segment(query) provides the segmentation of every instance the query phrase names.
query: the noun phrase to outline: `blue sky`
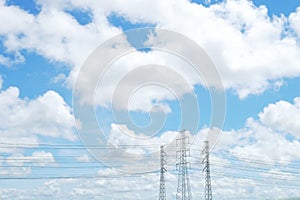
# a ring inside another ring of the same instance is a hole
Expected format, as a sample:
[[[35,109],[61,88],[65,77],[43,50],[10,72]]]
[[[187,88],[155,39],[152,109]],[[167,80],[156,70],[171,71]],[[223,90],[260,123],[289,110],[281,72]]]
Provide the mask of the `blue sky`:
[[[191,176],[193,196],[200,199],[203,195],[203,185],[198,181],[202,176],[200,168],[202,141],[211,129],[212,116],[217,106],[212,104],[212,77],[201,77],[189,69],[191,65],[180,57],[165,50],[155,50],[155,45],[164,45],[168,48],[180,49],[181,41],[171,42],[172,36],[161,42],[158,34],[141,28],[167,29],[182,35],[203,49],[220,75],[226,96],[224,125],[218,129],[222,134],[212,152],[212,166],[214,195],[216,199],[273,199],[299,198],[300,130],[300,2],[295,0],[282,1],[262,0],[195,1],[179,0],[154,1],[150,4],[146,1],[135,3],[116,0],[112,2],[47,1],[31,0],[0,0],[0,54],[0,159],[0,199],[7,199],[84,199],[111,198],[138,199],[146,195],[151,199],[158,197],[158,174],[155,168],[158,156],[149,153],[163,144],[172,145],[171,140],[181,128],[181,123],[185,122],[187,130],[197,124],[197,130],[191,131],[191,137],[195,137],[191,152],[192,172]],[[96,77],[95,73],[107,57],[97,57],[96,68],[89,67],[91,55],[96,55],[95,49],[107,48],[107,52],[131,50],[111,61],[103,76]],[[177,180],[173,150],[169,150],[168,197],[174,200]],[[116,86],[136,69],[149,64],[168,66],[168,70],[156,70],[157,75],[142,73],[129,80],[126,85]],[[148,87],[141,84],[130,93],[129,102],[125,102],[127,91],[135,81],[139,82],[149,78],[165,77],[161,85],[154,83]],[[100,46],[122,35],[125,31],[124,37],[114,47]],[[137,176],[126,174],[133,169],[127,166],[133,166],[142,173]],[[192,90],[180,84],[182,79],[190,83]],[[174,79],[169,70],[177,72],[181,79]],[[79,102],[83,103],[87,110],[77,110]],[[190,119],[181,119],[182,112],[189,113]],[[137,183],[136,189],[122,187]],[[201,55],[192,48],[189,55]],[[86,72],[83,83],[80,76],[82,71]],[[147,47],[143,50],[135,50],[140,45]],[[198,108],[191,105],[195,97]],[[236,188],[243,192],[233,195]],[[138,28],[137,32],[125,32]],[[95,97],[90,103],[89,95]],[[92,84],[95,78],[97,88]],[[183,107],[184,102],[191,106]],[[99,136],[100,129],[104,134]],[[203,84],[203,78],[208,85]],[[117,100],[113,95],[119,95]]]
[[[265,6],[268,8],[268,12],[269,16],[278,15],[279,15],[283,14],[287,16],[288,15],[292,12],[294,12],[299,5],[299,2],[291,0],[285,1],[284,5],[280,0],[271,1],[273,0],[253,0],[255,1],[251,1],[257,6]],[[206,2],[208,1],[199,0],[195,0],[191,2],[193,2],[209,6],[210,4],[219,3],[223,1],[216,0],[212,0],[211,3]]]

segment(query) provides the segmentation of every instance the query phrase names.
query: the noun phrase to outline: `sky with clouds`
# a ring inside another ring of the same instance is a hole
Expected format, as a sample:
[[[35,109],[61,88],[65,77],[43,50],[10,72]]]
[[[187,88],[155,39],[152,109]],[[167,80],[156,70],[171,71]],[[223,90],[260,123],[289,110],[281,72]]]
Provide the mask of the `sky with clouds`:
[[[85,0],[0,0],[0,199],[7,199],[152,199],[158,198],[159,186],[159,145],[167,144],[168,161],[166,183],[168,199],[175,199],[177,182],[176,159],[176,137],[181,128],[187,128],[191,139],[190,176],[192,195],[195,200],[204,197],[204,179],[202,159],[203,141],[210,135],[219,136],[212,139],[217,141],[211,153],[213,199],[300,199],[300,2],[296,0],[152,0],[110,0]],[[205,60],[204,66],[213,66],[213,70],[198,74],[192,66],[199,59]],[[100,73],[101,63],[106,63],[108,67]]]

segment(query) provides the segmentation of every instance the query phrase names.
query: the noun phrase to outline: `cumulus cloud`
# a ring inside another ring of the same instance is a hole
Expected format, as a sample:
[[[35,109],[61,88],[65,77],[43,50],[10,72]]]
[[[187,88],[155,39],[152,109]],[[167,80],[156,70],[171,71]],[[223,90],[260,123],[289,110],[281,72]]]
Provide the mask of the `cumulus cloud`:
[[[78,77],[75,92],[77,98],[84,103],[105,107],[113,106],[119,110],[127,109],[131,111],[161,111],[170,112],[171,108],[163,101],[178,100],[185,94],[193,92],[193,85],[199,83],[203,83],[203,79],[191,65],[180,57],[163,51],[158,50],[149,52],[141,52],[137,51],[124,55],[104,69],[105,65],[102,61],[99,69],[99,57],[96,53],[84,67]],[[112,47],[107,47],[107,52],[114,55],[119,56],[118,53],[134,50],[126,40],[125,35],[122,37],[125,41],[120,41],[119,49]],[[105,55],[107,60],[108,55]],[[74,79],[74,72],[72,76]]]
[[[282,164],[287,164],[300,159],[299,152],[300,148],[297,119],[299,118],[299,97],[296,97],[293,104],[285,101],[280,101],[276,103],[267,105],[258,115],[259,119],[248,118],[244,128],[236,130],[215,130],[218,131],[223,131],[214,150],[216,153],[227,151],[238,158],[250,159],[252,158],[273,164],[277,163]],[[169,131],[156,136],[149,137],[142,134],[138,134],[131,130],[126,125],[118,124],[112,124],[110,132],[107,142],[116,148],[121,148],[128,145],[128,148],[122,149],[130,153],[142,156],[150,152],[156,152],[161,144],[165,144],[171,146],[176,146],[175,142],[178,132]],[[192,141],[195,146],[196,144],[199,151],[202,147],[203,143],[209,130],[208,128],[203,128],[197,133]],[[169,153],[171,156],[174,152],[174,147]],[[288,134],[292,134],[295,138],[290,138]],[[193,153],[199,153],[195,152],[192,150]]]
[[[139,21],[157,24],[159,27],[168,28],[179,32],[190,37],[199,44],[204,47],[215,63],[220,71],[224,81],[225,87],[234,89],[241,98],[245,98],[250,94],[259,94],[270,87],[271,81],[286,77],[292,77],[299,76],[299,54],[300,50],[297,44],[297,39],[284,34],[286,20],[284,16],[269,18],[266,6],[256,7],[249,1],[242,0],[238,1],[231,0],[223,3],[216,4],[206,8],[200,5],[194,4],[184,1],[173,2],[169,1],[162,3],[155,1],[145,7],[141,5],[141,9],[137,10],[130,4],[118,1],[117,8],[127,19],[133,22]],[[149,10],[156,12],[149,13]],[[248,75],[253,73],[253,77]]]
[[[185,1],[172,2],[168,0],[161,4],[161,1],[155,1],[148,5],[140,2],[134,2],[141,6],[139,10],[135,9],[136,5],[129,2],[116,1],[115,5],[109,9],[133,23],[148,23],[155,24],[160,28],[165,28],[179,32],[189,37],[205,49],[213,60],[222,76],[224,85],[226,89],[232,89],[241,98],[245,98],[250,94],[261,94],[267,89],[280,87],[280,80],[290,77],[296,77],[300,75],[299,67],[300,61],[300,48],[297,42],[298,39],[287,32],[288,27],[287,23],[290,19],[284,16],[277,16],[269,17],[267,8],[264,6],[256,7],[252,2],[244,0],[238,1],[232,0],[217,4],[206,7]],[[141,65],[139,61],[143,61],[143,64],[154,63],[172,66],[172,69],[178,70],[178,65],[184,66],[178,71],[182,75],[188,75],[188,80],[193,86],[196,84],[203,84],[202,80],[195,78],[195,73],[190,73],[180,59],[170,56],[164,56],[154,51],[150,51],[146,53],[136,52],[126,58],[120,58],[122,65],[117,65],[118,72],[112,70],[109,76],[109,81],[102,81],[106,85],[97,93],[103,96],[102,100],[96,93],[95,103],[102,105],[110,103],[114,87],[113,82],[119,81],[118,77],[123,76],[125,71],[132,71],[137,66]],[[166,92],[162,92],[156,88],[152,88],[145,93],[140,93],[138,101],[134,101],[134,106],[128,106],[128,101],[124,101],[126,106],[118,106],[121,108],[126,108],[130,110],[140,110],[149,111],[153,105],[153,100],[161,101],[170,99],[174,100],[174,97]],[[117,107],[124,96],[122,93],[115,104]],[[93,85],[85,85],[81,87],[87,91],[89,87],[93,89]],[[86,6],[93,10],[92,4],[87,3]],[[74,78],[76,73],[72,72],[70,77]],[[93,77],[94,73],[90,73],[86,76]],[[165,72],[157,72],[157,74],[162,74]],[[170,74],[164,73],[167,77]],[[155,15],[151,12],[155,10]],[[171,84],[175,81],[169,81]],[[121,84],[125,87],[127,84]],[[81,95],[85,97],[88,95]]]
[[[52,61],[65,62],[73,67],[68,78],[70,87],[86,57],[99,43],[122,31],[108,23],[107,16],[113,12],[134,23],[151,23],[161,27],[177,31],[191,38],[203,47],[211,57],[222,75],[225,87],[233,90],[243,99],[250,94],[260,94],[273,85],[280,86],[279,80],[289,77],[296,77],[300,75],[300,51],[298,42],[300,33],[299,24],[299,9],[288,17],[283,16],[270,18],[267,14],[267,7],[255,7],[250,1],[242,0],[238,1],[230,0],[206,7],[182,0],[126,1],[80,1],[76,0],[66,1],[38,1],[42,11],[35,16],[15,6],[6,6],[5,1],[0,0],[0,23],[6,25],[0,27],[0,35],[4,37],[4,46],[7,52],[14,54],[17,62],[22,61],[21,49],[32,50]],[[62,138],[72,141],[76,140],[73,130],[72,112],[60,95],[51,90],[34,99],[20,98],[19,89],[14,86],[0,92],[0,126],[1,142],[12,143],[27,143],[38,146],[40,136]],[[276,163],[299,159],[300,143],[296,140],[286,139],[286,133],[299,138],[299,125],[294,119],[299,119],[299,98],[295,98],[294,103],[283,101],[268,105],[259,115],[258,121],[249,117],[245,129],[224,131],[218,147],[228,150],[234,155],[253,155],[259,159]],[[153,199],[157,191],[158,176],[149,177],[145,176],[138,180],[110,179],[94,181],[79,182],[69,194],[76,199],[105,195],[112,198],[141,199]],[[151,52],[136,52],[116,68],[125,71],[134,69],[132,63],[139,65],[146,60],[150,63],[169,64],[188,77],[192,85],[201,83],[198,79],[194,79],[193,73],[186,71],[179,61],[172,57],[161,59],[161,55]],[[216,179],[216,196],[223,198],[225,193],[228,197],[236,197],[236,188],[245,197],[254,190],[249,190],[249,185],[256,186],[259,181],[224,177]],[[142,109],[149,111],[154,99],[161,101],[175,98],[169,93],[149,87],[147,92],[139,94],[132,101],[132,110]],[[109,140],[112,145],[128,144],[133,145],[137,143],[136,135],[124,125],[112,124]],[[70,8],[87,9],[92,15],[92,22],[86,25],[80,25],[75,18],[65,11]],[[50,152],[34,152],[31,157],[15,153],[10,159],[28,159],[32,161],[38,157],[42,163],[49,163],[55,160]],[[176,132],[165,132],[161,136],[144,141],[142,145],[169,143]],[[50,190],[41,195],[54,195],[61,194],[62,182],[51,181],[44,184]],[[0,196],[9,199],[27,195],[14,189],[0,189]],[[287,20],[297,37],[285,33]],[[0,55],[0,64],[7,64],[11,62],[10,58]],[[108,81],[103,93],[110,94],[113,83]],[[1,147],[0,152],[17,151],[16,149]],[[132,196],[132,183],[136,184],[137,196]],[[255,194],[267,195],[266,190],[256,189]],[[211,160],[227,164],[228,162],[213,156]],[[281,189],[271,194],[275,197],[286,192]],[[61,75],[53,79],[54,82],[61,81],[66,77]],[[104,105],[111,99],[107,98],[103,101],[96,102],[100,105]],[[168,180],[176,181],[176,175],[169,174]],[[86,155],[76,158],[80,161],[88,161]],[[116,174],[114,171],[104,171],[97,174]],[[174,184],[168,183],[172,191],[176,190]],[[196,188],[199,180],[195,180],[192,185]],[[184,88],[180,94],[184,94],[188,89]],[[269,170],[275,174],[281,170]],[[170,112],[169,108],[165,105],[164,110]],[[198,134],[202,135],[206,130],[201,130]],[[87,89],[89,85],[84,85],[82,90]],[[23,174],[30,173],[25,168]],[[3,81],[0,77],[0,90]],[[175,86],[177,80],[171,79]],[[8,193],[17,193],[14,197]],[[127,107],[120,103],[120,108]],[[145,187],[149,193],[143,192]],[[111,80],[116,77],[107,77]],[[289,192],[296,195],[298,192]],[[116,195],[113,191],[119,191]],[[144,153],[144,149],[139,150]]]
[[[297,120],[300,116],[299,109],[299,97],[296,97],[293,103],[288,102],[283,100],[266,106],[258,115],[259,119],[248,118],[244,129],[228,131],[223,131],[223,134],[217,147],[219,149],[228,150],[239,157],[248,158],[255,158],[265,162],[287,164],[300,159],[299,153],[300,149],[299,134],[299,124]],[[293,135],[292,139],[289,135]]]
[[[299,139],[300,135],[300,122],[296,119],[300,119],[300,98],[296,97],[294,100],[294,103],[290,103],[286,101],[281,101],[277,102],[274,104],[270,104],[266,107],[263,110],[259,115],[261,122],[265,125],[271,128],[276,131],[282,131],[285,133],[290,134]]]
[[[245,129],[225,131],[217,147],[211,155],[211,161],[212,183],[214,187],[214,194],[215,198],[225,199],[235,198],[245,198],[261,196],[267,196],[271,198],[294,196],[298,194],[296,189],[281,186],[289,183],[294,184],[298,179],[290,173],[283,170],[289,170],[288,162],[300,159],[297,153],[300,149],[300,145],[297,140],[289,141],[283,134],[270,128],[259,120],[248,118]],[[67,182],[60,180],[47,181],[44,187],[49,189],[47,193],[44,191],[40,193],[53,197],[61,197],[62,193],[79,199],[85,197],[87,198],[95,196],[104,197],[134,199],[138,198],[149,199],[157,198],[158,182],[159,178],[158,173],[151,173],[141,174],[137,176],[126,176],[123,171],[119,171],[113,168],[104,168],[97,171],[97,175],[104,178],[98,178],[86,180],[71,180]],[[189,173],[193,195],[193,197],[200,197],[204,194],[198,189],[203,187],[203,183],[199,181],[203,175],[200,169],[201,167],[201,141],[198,137],[195,144],[192,149],[191,154],[194,159],[190,159],[193,170]],[[111,144],[117,145],[124,144],[132,145],[137,144],[137,135],[125,126],[115,124],[111,126],[110,140]],[[175,197],[177,174],[174,163],[170,160],[177,155],[168,154],[168,167],[169,171],[166,174],[166,183],[168,190],[168,196]],[[174,133],[164,134],[148,140],[143,145],[150,145],[155,143],[164,142],[168,143]],[[236,159],[219,154],[225,151],[230,152]],[[203,129],[197,134],[204,137],[207,130]],[[264,161],[254,165],[250,162],[254,161]],[[242,170],[251,167],[255,168],[250,168],[250,172]],[[133,192],[131,185],[136,185]],[[159,162],[159,160],[155,160],[154,164]],[[263,168],[267,165],[263,163],[267,163],[269,167]],[[134,160],[130,160],[131,166]],[[41,154],[46,156],[46,152]]]
[[[14,144],[15,143],[28,143],[33,145],[38,143],[38,136],[54,137],[59,138],[63,138],[74,142],[77,138],[74,133],[74,121],[70,107],[65,102],[59,94],[53,91],[49,91],[33,100],[19,98],[20,90],[16,87],[9,87],[9,88],[0,92],[0,107],[1,111],[0,116],[1,123],[0,127],[1,131],[1,142]],[[7,150],[11,150],[14,148],[7,148]]]
[[[95,103],[99,105],[107,107],[111,102],[117,109],[141,110],[150,112],[155,103],[160,106],[166,111],[170,111],[170,108],[166,105],[162,103],[165,100],[174,100],[183,96],[184,94],[192,91],[192,84],[196,82],[197,78],[196,74],[189,65],[175,56],[168,55],[164,52],[154,51],[150,53],[135,52],[125,56],[113,64],[102,77],[96,91]]]
[[[6,24],[6,26],[2,26],[0,29],[0,34],[3,35],[18,34],[22,34],[23,31],[29,28],[34,19],[34,17],[26,12],[26,11],[21,9],[21,8],[14,6],[5,6],[5,1],[1,1],[0,6],[0,11],[2,14],[0,18],[0,23],[2,24]]]
[[[299,7],[296,12],[290,14],[289,19],[291,25],[293,29],[296,33],[298,36],[299,38],[300,36],[300,7]]]
[[[255,157],[256,159],[272,163],[288,163],[300,159],[299,150],[300,152],[300,142],[297,140],[290,140],[283,135],[282,133],[275,131],[264,125],[260,122],[253,119],[249,118],[247,124],[247,125],[252,133],[248,138],[245,138],[247,142],[246,144],[242,145],[237,144],[234,148],[231,149],[232,153],[237,155],[241,154],[243,158],[251,157]]]
[[[2,14],[1,20],[7,20],[20,23],[4,23],[9,25],[1,28],[0,34],[7,37],[4,43],[8,51],[18,52],[23,49],[30,49],[51,60],[64,62],[70,64],[74,70],[70,74],[70,82],[75,78],[79,67],[93,49],[102,42],[121,31],[108,22],[107,17],[110,13],[115,13],[134,23],[149,23],[154,24],[158,27],[165,28],[179,32],[191,38],[206,50],[220,71],[226,88],[235,90],[241,99],[251,94],[259,94],[270,88],[275,80],[290,77],[296,77],[300,75],[299,66],[300,49],[296,38],[285,32],[287,28],[286,21],[290,22],[294,31],[298,32],[297,24],[299,9],[288,17],[282,16],[269,17],[265,6],[255,7],[251,1],[242,0],[238,1],[232,0],[206,7],[183,0],[173,1],[168,0],[163,2],[157,0],[150,3],[131,1],[125,2],[117,0],[109,3],[102,1],[96,3],[91,1],[80,2],[75,0],[70,0],[63,3],[48,1],[38,2],[42,10],[35,16],[30,14],[18,7],[1,5]],[[93,16],[91,23],[84,25],[79,24],[73,16],[66,12],[67,9],[80,9],[87,10]],[[140,54],[141,60],[148,56]]]
[[[65,12],[70,3],[66,2],[66,4],[62,3],[57,4],[47,1],[49,2],[39,2],[41,7],[41,12],[36,16],[31,14],[16,6],[6,6],[3,2],[0,6],[0,11],[2,14],[0,18],[0,22],[7,25],[0,28],[0,35],[5,36],[4,45],[8,52],[14,52],[17,56],[22,49],[34,50],[38,54],[53,61],[63,62],[69,65],[74,66],[81,65],[89,53],[102,41],[119,32],[118,28],[112,27],[105,18],[99,19],[98,23],[93,23],[85,25],[80,25],[73,16]],[[72,5],[69,9],[73,9]]]

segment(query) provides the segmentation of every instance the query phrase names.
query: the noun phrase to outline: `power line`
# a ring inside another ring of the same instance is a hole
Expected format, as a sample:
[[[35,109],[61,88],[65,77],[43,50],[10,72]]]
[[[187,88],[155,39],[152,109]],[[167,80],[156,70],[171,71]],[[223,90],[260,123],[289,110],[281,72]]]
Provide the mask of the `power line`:
[[[74,155],[64,155],[52,156],[57,160],[46,162],[49,157],[35,156],[7,157],[7,155],[3,155],[2,161],[7,161],[0,168],[2,170],[6,170],[10,168],[20,168],[29,167],[41,173],[35,174],[35,177],[4,177],[0,174],[0,180],[36,180],[59,179],[109,179],[128,178],[146,176],[153,174],[158,176],[160,171],[160,193],[159,198],[166,199],[165,176],[167,165],[165,158],[166,153],[164,147],[159,151],[159,147],[148,145],[120,145],[116,147],[107,145],[93,145],[85,146],[81,144],[40,144],[39,148],[43,148],[53,150],[67,149],[73,150],[74,154],[80,150],[88,147],[95,149],[113,150],[117,148],[121,150],[125,149],[139,149],[143,148],[156,150],[158,163],[158,152],[160,152],[161,169],[150,173],[140,173],[140,175],[130,175],[126,176],[118,175],[107,175],[103,176],[83,174],[81,170],[100,169],[104,169],[107,167],[95,159],[87,162],[74,160],[80,156]],[[248,180],[256,181],[255,184],[259,185],[263,185],[271,187],[276,186],[280,188],[285,188],[300,189],[299,180],[294,178],[300,177],[299,165],[293,163],[288,165],[281,159],[284,169],[278,169],[278,171],[269,171],[273,169],[266,166],[279,166],[277,161],[277,165],[270,161],[259,160],[259,156],[235,153],[233,156],[230,152],[226,151],[227,154],[222,154],[223,151],[218,151],[218,153],[210,154],[208,144],[203,146],[205,155],[203,160],[205,175],[205,194],[213,194],[207,187],[213,183],[215,186],[214,177],[219,178],[227,177],[229,181]],[[197,173],[193,174],[189,171],[194,170],[200,172],[201,168],[190,168],[188,173],[188,166],[193,162],[188,162],[187,157],[190,152],[187,147],[192,147],[192,152],[203,152],[192,145],[189,146],[188,137],[182,132],[180,138],[177,138],[177,145],[180,147],[176,154],[179,161],[176,166],[178,170],[178,182],[176,198],[181,199],[191,199],[190,182],[189,176],[198,177]],[[138,154],[144,159],[136,160],[127,160],[124,165],[124,161],[118,160],[114,162],[114,167],[129,167],[133,165],[145,165],[145,160],[152,158],[152,154]],[[5,143],[0,143],[0,148],[22,148],[27,145],[26,149],[27,148],[34,148],[34,145],[30,146],[29,144],[23,145],[18,145]],[[58,173],[65,169],[75,169],[69,171],[69,176],[64,175],[59,177]],[[191,156],[197,161],[201,162],[201,156]],[[214,156],[225,159],[224,161],[214,160]],[[57,170],[57,173],[51,174],[52,170]],[[19,166],[17,165],[24,163],[26,165]],[[173,151],[171,153],[167,155],[173,155]],[[167,171],[172,173],[172,169]],[[212,199],[207,195],[207,199]],[[176,147],[171,144],[170,147]],[[211,178],[213,178],[213,182],[211,183]],[[212,168],[213,174],[210,173]],[[82,173],[82,177],[78,175]],[[241,155],[247,155],[246,157]]]

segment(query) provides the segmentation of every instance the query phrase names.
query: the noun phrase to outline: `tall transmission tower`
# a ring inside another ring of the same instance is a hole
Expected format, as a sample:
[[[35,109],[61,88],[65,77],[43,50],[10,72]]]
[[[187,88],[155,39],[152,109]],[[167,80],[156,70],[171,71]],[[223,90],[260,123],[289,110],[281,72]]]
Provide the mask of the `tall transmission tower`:
[[[189,139],[185,134],[185,130],[182,130],[179,138],[177,138],[177,146],[179,146],[179,150],[177,152],[176,157],[177,155],[178,162],[176,165],[178,172],[178,182],[177,189],[176,200],[190,200],[192,199],[191,194],[190,183],[188,173],[188,164],[186,156],[187,158],[187,153],[189,153],[189,149],[187,149],[187,145],[189,144]]]
[[[204,165],[203,172],[205,172],[205,200],[212,200],[212,192],[211,181],[210,170],[209,153],[209,142],[207,141],[204,142],[204,147],[202,153],[204,154],[204,158],[203,158],[202,162]]]
[[[164,146],[161,146],[160,149],[160,161],[161,165],[160,174],[160,185],[159,196],[159,200],[166,200],[166,194],[165,179],[166,167],[165,167],[167,163],[166,161],[166,157],[167,155],[165,151],[164,150]]]

